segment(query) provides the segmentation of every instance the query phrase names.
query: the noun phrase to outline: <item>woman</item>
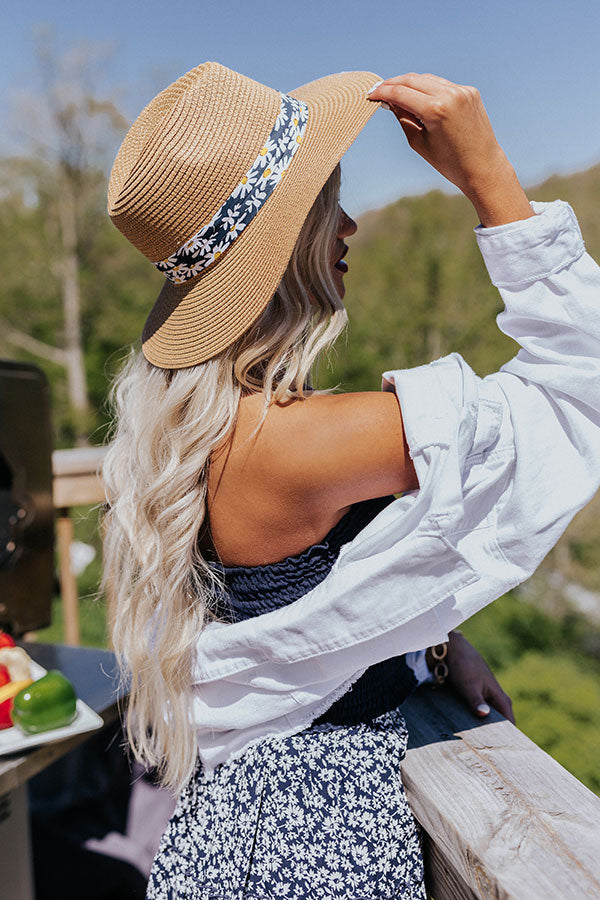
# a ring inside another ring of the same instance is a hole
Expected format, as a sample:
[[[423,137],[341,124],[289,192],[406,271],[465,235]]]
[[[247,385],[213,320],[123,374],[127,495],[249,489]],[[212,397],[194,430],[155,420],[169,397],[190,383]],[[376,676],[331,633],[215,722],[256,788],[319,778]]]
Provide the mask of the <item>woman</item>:
[[[452,628],[532,573],[574,514],[597,490],[600,458],[600,323],[594,300],[600,282],[597,267],[586,255],[574,215],[566,203],[530,204],[494,136],[477,91],[431,75],[408,74],[379,83],[372,73],[342,72],[283,95],[212,62],[203,64],[166,89],[141,113],[124,140],[111,174],[108,208],[115,224],[167,277],[146,323],[141,354],[131,356],[114,384],[115,438],[103,465],[109,506],[105,521],[105,588],[111,601],[112,637],[130,687],[128,735],[136,757],[158,768],[165,783],[182,793],[155,860],[148,897],[315,898],[425,897],[418,831],[405,799],[399,772],[407,737],[399,706],[423,675],[423,648],[449,639],[449,674],[475,710],[487,699],[510,717],[510,703],[480,659]],[[476,232],[487,266],[507,305],[501,324],[524,348],[501,372],[482,380],[455,354],[416,370],[384,372],[383,391],[347,394],[311,390],[310,367],[342,331],[346,240],[357,227],[338,206],[339,159],[382,101],[394,111],[412,147],[470,197],[481,223]]]

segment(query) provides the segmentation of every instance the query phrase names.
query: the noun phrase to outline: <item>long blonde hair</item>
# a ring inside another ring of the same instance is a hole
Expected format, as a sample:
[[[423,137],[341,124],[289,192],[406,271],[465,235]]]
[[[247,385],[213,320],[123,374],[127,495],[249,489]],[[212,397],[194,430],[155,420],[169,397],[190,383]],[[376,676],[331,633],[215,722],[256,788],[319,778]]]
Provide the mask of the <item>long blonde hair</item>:
[[[127,693],[126,734],[136,759],[157,770],[163,784],[179,792],[193,772],[197,754],[194,727],[191,718],[194,653],[199,632],[215,615],[216,603],[225,587],[199,551],[197,540],[207,512],[207,477],[211,452],[233,432],[241,396],[249,391],[264,393],[263,421],[270,404],[305,398],[312,389],[311,370],[320,354],[334,343],[348,321],[331,272],[331,253],[337,230],[340,170],[338,165],[321,191],[306,220],[280,286],[260,317],[235,343],[208,361],[183,369],[160,369],[147,362],[141,351],[132,349],[112,384],[108,397],[113,413],[112,442],[102,464],[107,504],[102,520],[104,564],[101,588],[109,602],[109,628]]]

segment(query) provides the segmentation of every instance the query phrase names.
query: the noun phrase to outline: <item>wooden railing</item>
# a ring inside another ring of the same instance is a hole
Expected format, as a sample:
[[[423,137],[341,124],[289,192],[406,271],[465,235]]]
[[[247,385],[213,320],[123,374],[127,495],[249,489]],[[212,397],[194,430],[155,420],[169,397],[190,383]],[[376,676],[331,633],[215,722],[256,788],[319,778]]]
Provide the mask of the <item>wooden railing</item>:
[[[410,733],[409,751],[402,767],[404,784],[414,814],[423,827],[427,887],[435,900],[514,900],[580,900],[584,898],[600,898],[600,799],[509,722],[493,711],[484,724],[469,713],[465,706],[448,691],[424,688],[416,692],[402,707]]]
[[[414,814],[423,828],[427,887],[434,900],[555,900],[600,899],[600,799],[510,723],[493,711],[484,723],[475,717],[447,690],[422,688],[402,706],[411,736],[407,756],[402,767],[404,785]],[[61,583],[67,642],[78,643],[77,584],[70,566],[70,545],[74,532],[68,509],[73,506],[100,503],[105,499],[98,471],[106,448],[57,451],[53,454],[54,502],[57,509]]]

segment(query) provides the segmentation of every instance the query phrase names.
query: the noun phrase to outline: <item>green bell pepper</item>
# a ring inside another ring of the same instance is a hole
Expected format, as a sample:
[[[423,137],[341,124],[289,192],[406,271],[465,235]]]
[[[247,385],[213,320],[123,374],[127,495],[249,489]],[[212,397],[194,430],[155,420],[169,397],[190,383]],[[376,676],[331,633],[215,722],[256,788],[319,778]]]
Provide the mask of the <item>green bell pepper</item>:
[[[36,734],[68,725],[72,722],[76,715],[76,696],[72,685],[58,670],[50,670],[47,674],[29,685],[14,697],[12,713],[12,721],[28,734]]]

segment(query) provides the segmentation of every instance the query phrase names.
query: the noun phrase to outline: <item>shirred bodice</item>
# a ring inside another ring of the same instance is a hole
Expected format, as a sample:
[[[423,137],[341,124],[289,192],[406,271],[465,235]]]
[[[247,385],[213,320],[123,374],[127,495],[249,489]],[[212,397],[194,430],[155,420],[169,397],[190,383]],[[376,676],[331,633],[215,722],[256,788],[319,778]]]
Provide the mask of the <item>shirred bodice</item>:
[[[324,580],[334,564],[343,545],[349,542],[380,512],[395,499],[393,495],[356,502],[322,540],[298,554],[274,563],[256,566],[226,566],[213,560],[208,564],[224,578],[226,592],[225,603],[217,607],[220,617],[232,623],[270,612],[297,600]],[[344,696],[338,700],[316,721],[350,725],[369,720],[396,707],[411,694],[418,683],[415,675],[402,656],[385,660],[368,668]]]
[[[228,608],[222,611],[223,617],[237,621],[265,613],[298,599],[321,582],[331,569],[343,545],[353,539],[395,497],[391,495],[355,503],[321,541],[309,547],[297,555],[289,556],[278,562],[256,566],[225,566],[217,562],[210,562],[211,567],[223,575],[227,590]]]

